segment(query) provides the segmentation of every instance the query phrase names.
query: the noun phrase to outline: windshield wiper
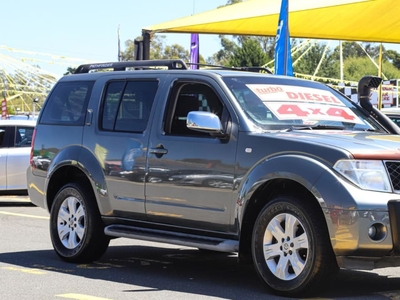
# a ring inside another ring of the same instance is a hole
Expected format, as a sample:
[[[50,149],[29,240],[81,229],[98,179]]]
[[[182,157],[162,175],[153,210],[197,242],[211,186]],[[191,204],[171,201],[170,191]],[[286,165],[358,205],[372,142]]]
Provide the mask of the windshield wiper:
[[[309,126],[293,126],[281,131],[285,131],[287,132],[297,130],[322,130],[326,129],[337,130],[343,130],[348,129],[344,126],[337,126],[331,125],[317,124],[319,125]]]

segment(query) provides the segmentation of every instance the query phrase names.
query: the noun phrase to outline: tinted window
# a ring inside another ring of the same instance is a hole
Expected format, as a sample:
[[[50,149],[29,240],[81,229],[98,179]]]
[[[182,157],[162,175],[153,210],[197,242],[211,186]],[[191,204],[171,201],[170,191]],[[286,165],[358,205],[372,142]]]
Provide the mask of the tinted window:
[[[6,127],[4,126],[5,127],[0,127],[0,147],[4,147],[5,142],[6,138],[5,140]]]
[[[397,116],[393,115],[389,115],[389,117],[394,123],[400,127],[400,115],[395,115]]]
[[[206,111],[214,113],[221,119],[223,106],[216,93],[207,85],[199,83],[177,83],[174,88],[179,91],[177,97],[170,99],[170,105],[172,113],[167,115],[166,118],[171,120],[165,122],[165,133],[173,135],[179,135],[202,136],[211,137],[208,133],[192,130],[186,127],[186,122],[187,116],[190,111]]]
[[[87,105],[91,92],[93,86],[93,82],[84,82],[62,82],[57,85],[52,92],[44,108],[43,116],[41,118],[40,123],[66,125],[78,125],[83,126],[85,117]]]
[[[108,84],[103,103],[103,115],[101,120],[102,130],[110,130],[132,132],[142,132],[146,129],[151,109],[157,89],[158,83],[157,81],[116,81]]]
[[[32,137],[34,128],[32,127],[28,127],[18,126],[16,130],[15,141],[14,143],[15,147],[30,147],[31,145]]]

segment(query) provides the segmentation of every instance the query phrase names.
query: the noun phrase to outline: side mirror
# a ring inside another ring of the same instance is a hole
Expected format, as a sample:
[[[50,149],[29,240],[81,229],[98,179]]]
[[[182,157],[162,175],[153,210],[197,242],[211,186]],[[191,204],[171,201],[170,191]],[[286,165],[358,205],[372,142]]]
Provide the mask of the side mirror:
[[[218,116],[210,112],[202,111],[190,111],[187,117],[187,127],[192,130],[209,133],[214,136],[224,137],[225,133],[223,131],[222,125],[220,120]]]

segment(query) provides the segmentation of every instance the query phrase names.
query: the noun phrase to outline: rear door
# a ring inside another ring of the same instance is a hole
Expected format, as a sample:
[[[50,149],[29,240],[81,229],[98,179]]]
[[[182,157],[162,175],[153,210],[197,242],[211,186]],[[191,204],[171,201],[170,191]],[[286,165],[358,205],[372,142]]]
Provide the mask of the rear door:
[[[22,126],[16,126],[8,127],[12,135],[11,143],[8,148],[7,161],[7,190],[22,190],[27,189],[26,174],[27,169],[29,165],[30,154],[31,148],[31,143],[34,127],[21,125]]]
[[[7,188],[7,163],[8,147],[5,146],[6,142],[6,131],[7,127],[5,126],[0,126],[0,190],[6,190]]]
[[[97,124],[85,127],[85,143],[94,153],[102,167],[105,175],[109,202],[106,208],[108,216],[112,216],[136,219],[146,219],[145,211],[144,180],[146,161],[146,152],[149,135],[149,121],[153,104],[159,83],[157,76],[127,76],[104,77],[96,83],[105,89],[95,89],[95,93],[103,91],[98,97],[101,103],[94,103],[100,107],[89,107],[89,109],[100,110],[92,115],[99,115],[98,120],[92,120]],[[96,99],[98,94],[93,94]]]
[[[27,189],[26,176],[26,171],[29,165],[31,139],[34,127],[27,125],[17,125],[11,124],[7,126],[0,126],[0,190],[23,190]]]

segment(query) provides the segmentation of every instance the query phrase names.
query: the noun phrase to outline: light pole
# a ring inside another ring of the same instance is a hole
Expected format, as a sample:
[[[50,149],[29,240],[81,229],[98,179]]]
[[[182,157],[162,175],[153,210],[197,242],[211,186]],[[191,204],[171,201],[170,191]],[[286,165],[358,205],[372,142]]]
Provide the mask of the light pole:
[[[34,120],[35,116],[35,110],[36,104],[39,100],[36,96],[33,100],[33,115],[32,117]]]

